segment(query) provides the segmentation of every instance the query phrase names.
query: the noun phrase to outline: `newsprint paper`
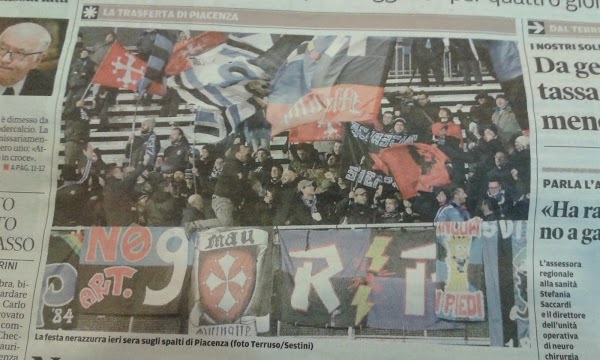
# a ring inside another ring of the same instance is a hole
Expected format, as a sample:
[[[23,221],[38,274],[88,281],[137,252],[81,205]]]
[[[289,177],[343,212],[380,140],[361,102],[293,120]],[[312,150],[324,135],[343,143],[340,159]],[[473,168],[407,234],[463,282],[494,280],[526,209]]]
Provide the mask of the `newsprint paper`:
[[[600,0],[280,0],[276,1],[0,0],[0,360],[175,359],[481,359],[599,360],[600,290],[597,279],[600,239]]]

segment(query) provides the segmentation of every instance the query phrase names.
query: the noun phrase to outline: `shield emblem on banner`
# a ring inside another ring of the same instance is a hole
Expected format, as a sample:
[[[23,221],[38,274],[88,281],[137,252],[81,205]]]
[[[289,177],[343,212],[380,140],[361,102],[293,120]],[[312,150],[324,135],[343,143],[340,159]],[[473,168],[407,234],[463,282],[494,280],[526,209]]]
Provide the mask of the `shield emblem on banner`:
[[[198,285],[202,307],[207,315],[218,324],[231,323],[240,317],[246,309],[254,291],[256,278],[256,255],[251,247],[238,249],[232,248],[200,253],[198,276]]]

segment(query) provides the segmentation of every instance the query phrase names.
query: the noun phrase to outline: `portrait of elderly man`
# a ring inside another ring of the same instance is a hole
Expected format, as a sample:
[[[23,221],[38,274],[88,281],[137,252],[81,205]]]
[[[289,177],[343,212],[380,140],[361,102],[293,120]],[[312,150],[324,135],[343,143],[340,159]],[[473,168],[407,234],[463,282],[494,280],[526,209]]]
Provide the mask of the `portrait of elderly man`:
[[[50,33],[43,26],[29,22],[25,22],[6,27],[0,35],[0,95],[4,96],[11,95],[21,95],[48,96],[52,94],[53,84],[37,68],[45,57],[52,40]]]

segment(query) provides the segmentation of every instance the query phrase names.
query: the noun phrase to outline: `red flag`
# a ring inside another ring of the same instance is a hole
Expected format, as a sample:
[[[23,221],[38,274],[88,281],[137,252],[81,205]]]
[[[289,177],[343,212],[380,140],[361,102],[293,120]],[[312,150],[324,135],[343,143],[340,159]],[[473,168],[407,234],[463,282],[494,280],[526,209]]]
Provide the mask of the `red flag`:
[[[309,123],[289,130],[289,135],[288,135],[290,143],[295,143],[319,141],[338,141],[342,139],[343,131],[342,125],[337,122],[316,122],[314,123]]]
[[[293,52],[271,82],[267,112],[267,119],[272,125],[272,135],[309,123],[326,121],[331,122],[372,121],[378,117],[392,52],[396,39],[391,37],[339,36],[334,38],[317,37],[312,41],[313,45],[319,47],[320,51],[309,50],[309,44],[302,44]]]
[[[409,199],[416,195],[417,191],[432,191],[433,186],[442,186],[450,184],[450,177],[444,164],[449,159],[443,152],[433,145],[425,144],[396,144],[382,150],[377,154],[369,154],[375,162],[373,169],[382,171],[389,175],[392,175],[404,199]]]
[[[144,76],[147,64],[136,56],[127,50],[119,41],[115,41],[105,56],[98,68],[92,80],[93,83],[116,88],[128,89],[132,91],[137,91],[137,84]],[[154,94],[164,94],[164,89],[160,83],[153,82],[148,89],[147,93]]]
[[[293,104],[279,104],[270,102],[267,111],[267,119],[272,123],[272,133],[277,134],[291,127],[295,127],[314,122],[324,119],[329,122],[370,121],[377,118],[381,104],[381,100],[384,88],[375,86],[355,84],[340,84],[325,88],[314,88],[306,95]]]
[[[212,48],[225,42],[226,38],[223,32],[204,32],[183,42],[176,43],[173,52],[165,69],[165,75],[176,75],[188,69],[192,66],[188,59],[188,57],[200,54]]]
[[[453,122],[448,122],[444,123],[440,122],[436,122],[431,125],[432,134],[437,136],[445,125],[447,127],[446,134],[447,136],[451,136],[457,138],[462,145],[463,141],[463,137],[462,130],[461,126]]]

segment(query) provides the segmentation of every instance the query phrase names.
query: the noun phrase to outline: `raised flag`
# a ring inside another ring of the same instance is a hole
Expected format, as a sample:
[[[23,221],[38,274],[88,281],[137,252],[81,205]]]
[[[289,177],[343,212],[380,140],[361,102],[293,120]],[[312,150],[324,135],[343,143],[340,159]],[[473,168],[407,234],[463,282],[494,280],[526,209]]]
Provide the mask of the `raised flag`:
[[[217,132],[221,138],[233,133],[241,122],[262,111],[262,107],[258,106],[253,98],[258,95],[251,88],[257,85],[267,87],[267,83],[275,69],[280,67],[288,55],[287,51],[295,49],[300,42],[305,40],[306,36],[285,35],[281,36],[262,34],[236,34],[228,35],[226,42],[198,55],[194,61],[198,63],[179,74],[169,77],[167,81],[167,86],[176,89],[179,95],[186,103],[194,105],[198,111],[196,118],[197,130],[203,131],[208,124],[211,135]],[[215,122],[223,122],[216,127]]]
[[[309,42],[303,43],[291,54],[272,82],[267,111],[267,120],[272,123],[272,135],[304,124],[321,121],[333,122],[374,121],[378,115],[395,39],[390,37],[338,36],[316,36]]]
[[[272,35],[264,34],[247,34],[235,33],[229,35],[223,43],[207,51],[196,54],[193,65],[186,68],[183,72],[177,73],[168,79],[167,85],[176,89],[182,98],[191,103],[204,102],[205,100],[200,96],[206,86],[222,89],[246,80],[257,79],[267,79],[271,77],[260,67],[252,63],[260,56],[264,56],[273,44]],[[218,34],[224,37],[222,33],[209,33],[212,34],[204,39],[206,43],[211,44],[215,43],[221,39]],[[213,93],[219,90],[212,89]],[[181,54],[186,54],[183,49]],[[195,37],[187,41],[199,38]],[[281,63],[285,60],[281,59]]]
[[[145,73],[143,77],[137,85],[137,91],[140,95],[146,93],[163,95],[165,91],[162,85],[164,69],[172,53],[174,44],[167,31],[161,30],[155,30],[148,34],[154,38],[153,44],[149,56]],[[156,88],[152,88],[152,84],[158,84],[161,88],[158,93]]]
[[[414,144],[396,144],[382,150],[378,154],[371,153],[370,156],[374,161],[373,169],[380,170],[389,175],[392,175],[404,199],[408,199],[413,197],[420,191],[431,192],[434,186],[444,186],[450,184],[450,178],[445,164],[449,158],[440,150],[434,146],[427,144],[416,143]]]
[[[251,61],[254,65],[258,66],[266,72],[272,79],[277,72],[285,62],[288,56],[300,46],[304,42],[310,40],[311,36],[301,35],[273,35],[275,41],[273,45],[267,49],[267,50]]]
[[[249,59],[254,59],[263,54],[274,45],[274,40],[280,36],[266,33],[230,33],[227,38],[225,46],[215,49],[220,55],[229,58],[240,56],[240,55]],[[218,63],[223,61],[214,61]]]
[[[206,106],[201,108],[199,107],[196,109],[194,125],[194,132],[215,137],[215,142],[225,137],[228,132],[225,126],[225,122],[223,119],[221,109],[214,107],[210,107]]]
[[[189,317],[188,333],[192,335],[213,336],[219,335],[228,336],[256,336],[256,334],[268,332],[270,328],[271,297],[273,284],[272,249],[269,238],[269,232],[259,228],[242,228],[225,230],[216,229],[198,233],[196,241],[191,289],[194,304]]]
[[[481,235],[481,222],[475,221],[467,222],[442,222],[436,224],[437,250],[436,275],[437,285],[435,307],[437,316],[442,319],[464,321],[484,321],[486,315],[485,310],[483,260],[483,252],[484,242]]]
[[[225,42],[226,38],[225,34],[221,32],[204,32],[183,42],[176,43],[173,49],[173,53],[168,62],[165,68],[165,75],[176,75],[192,67],[192,64],[188,58],[199,55]]]
[[[143,78],[146,71],[147,64],[142,60],[127,50],[119,41],[115,41],[106,54],[99,66],[91,82],[93,83],[115,88],[126,89],[133,91],[137,91],[137,84]],[[163,90],[161,84],[152,82],[148,90],[149,93],[161,93]]]
[[[288,135],[290,143],[312,142],[317,141],[340,141],[343,137],[343,126],[337,122],[330,122],[320,121],[318,122],[305,124],[295,128],[290,129]]]
[[[247,90],[248,80],[244,82],[223,88],[209,85],[204,87],[202,91],[194,91],[194,95],[187,93],[182,93],[184,101],[188,101],[195,104],[196,112],[195,123],[197,132],[201,132],[210,135],[216,136],[221,139],[235,132],[241,122],[249,118],[259,112],[263,111],[255,99],[253,94]]]
[[[392,175],[373,168],[374,161],[369,154],[378,152],[394,144],[410,144],[417,141],[417,135],[408,135],[386,134],[372,128],[363,123],[352,122],[343,124],[344,128],[341,154],[341,176],[351,182],[375,189],[380,185],[387,187],[398,188]]]
[[[438,136],[440,133],[442,128],[446,126],[446,136],[451,136],[459,140],[462,145],[463,141],[463,135],[461,126],[453,122],[448,122],[444,123],[440,122],[436,122],[431,125],[431,131],[434,136]]]
[[[221,63],[214,63],[203,65],[194,66],[186,70],[179,75],[181,78],[181,85],[187,89],[202,89],[209,85],[212,86],[225,88],[245,80],[260,79],[268,79],[268,75],[260,68],[252,64],[246,58],[236,57],[227,62]]]

